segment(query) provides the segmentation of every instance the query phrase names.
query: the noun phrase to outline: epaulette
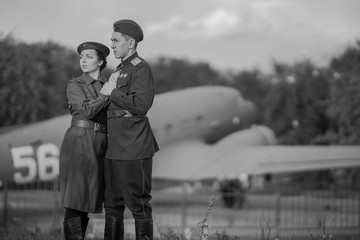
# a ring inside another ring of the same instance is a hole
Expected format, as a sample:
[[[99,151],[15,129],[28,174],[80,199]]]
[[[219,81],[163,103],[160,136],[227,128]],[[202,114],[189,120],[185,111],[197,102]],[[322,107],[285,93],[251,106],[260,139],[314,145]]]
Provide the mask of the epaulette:
[[[131,62],[134,66],[135,66],[142,62],[142,60],[140,58],[136,57],[132,59]]]

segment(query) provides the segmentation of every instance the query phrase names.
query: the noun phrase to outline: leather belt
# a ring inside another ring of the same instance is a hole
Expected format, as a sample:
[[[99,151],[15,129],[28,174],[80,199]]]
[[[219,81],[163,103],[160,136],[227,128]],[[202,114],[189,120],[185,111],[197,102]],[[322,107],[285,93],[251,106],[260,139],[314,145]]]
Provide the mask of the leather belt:
[[[74,127],[79,127],[92,129],[97,132],[107,133],[107,129],[105,124],[102,124],[88,121],[84,120],[74,119],[71,122],[71,126]]]

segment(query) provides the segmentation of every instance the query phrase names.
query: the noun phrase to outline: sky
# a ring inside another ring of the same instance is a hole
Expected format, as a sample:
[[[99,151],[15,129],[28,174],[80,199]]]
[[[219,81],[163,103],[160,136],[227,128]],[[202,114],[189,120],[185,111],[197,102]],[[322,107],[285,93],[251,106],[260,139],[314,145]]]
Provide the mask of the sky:
[[[179,1],[167,0],[0,0],[0,31],[1,37],[11,33],[16,39],[30,43],[52,41],[75,50],[80,43],[87,41],[97,41],[109,46],[113,23],[121,19],[130,18],[139,23],[144,33],[144,41],[139,44],[138,49],[139,55],[149,61],[162,57],[170,57],[186,59],[192,62],[206,62],[216,69],[239,71],[252,69],[269,70],[273,61],[291,64],[308,58],[319,66],[326,66],[331,58],[342,52],[345,48],[360,39],[360,0],[183,0]],[[118,64],[112,54],[108,57],[109,66],[114,66]]]

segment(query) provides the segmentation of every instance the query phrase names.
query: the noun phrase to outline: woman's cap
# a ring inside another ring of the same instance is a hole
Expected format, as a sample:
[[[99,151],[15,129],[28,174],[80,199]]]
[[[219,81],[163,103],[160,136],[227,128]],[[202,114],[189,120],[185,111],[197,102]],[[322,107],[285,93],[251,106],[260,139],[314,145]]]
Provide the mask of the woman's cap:
[[[98,51],[102,53],[106,58],[109,55],[110,51],[110,49],[106,46],[100,43],[96,42],[86,42],[82,43],[78,46],[77,51],[80,55],[81,51],[82,51],[86,49],[93,49]]]

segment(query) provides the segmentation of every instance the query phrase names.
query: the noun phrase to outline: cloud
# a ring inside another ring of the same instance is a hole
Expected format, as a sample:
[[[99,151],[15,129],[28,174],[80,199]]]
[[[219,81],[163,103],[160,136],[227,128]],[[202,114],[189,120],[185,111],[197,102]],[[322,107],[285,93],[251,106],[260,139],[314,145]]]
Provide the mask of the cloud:
[[[172,16],[167,20],[160,22],[154,22],[150,23],[147,27],[147,31],[150,36],[159,34],[174,37],[174,36],[183,38],[200,37],[212,38],[225,35],[232,34],[237,27],[239,22],[239,18],[236,12],[234,12],[222,9],[217,9],[208,14],[197,18],[193,18],[183,15],[176,15]]]
[[[22,39],[28,42],[51,39],[75,48],[79,42],[92,40],[110,44],[110,39],[113,23],[120,18],[133,18],[142,26],[145,33],[145,44],[140,44],[139,50],[144,57],[151,57],[160,55],[185,57],[207,61],[220,65],[234,66],[234,68],[249,66],[254,63],[262,65],[267,64],[269,57],[283,61],[291,61],[305,56],[314,59],[327,59],[331,54],[350,42],[360,38],[360,29],[358,25],[360,18],[358,11],[360,4],[360,0],[348,0],[344,1],[332,0],[203,0],[193,1],[189,0],[177,1],[157,0],[149,1],[145,0],[131,1],[108,0],[107,4],[94,0],[87,1],[83,0],[72,1],[68,0],[57,1],[35,0],[31,1],[25,0],[0,0],[0,32],[7,33],[12,32]],[[86,11],[78,11],[86,6]]]
[[[280,0],[267,2],[261,1],[241,1],[236,4],[232,2],[226,2],[219,5],[215,4],[211,10],[201,15],[197,14],[193,16],[185,15],[173,15],[162,21],[150,22],[147,26],[147,31],[150,36],[159,35],[170,37],[183,38],[215,38],[257,33],[266,34],[275,34],[281,32],[286,26],[284,22],[283,15],[291,15],[297,5],[291,4],[287,4]]]
[[[187,23],[188,29],[194,34],[200,35],[205,35],[209,37],[214,37],[224,35],[232,34],[238,25],[239,21],[239,18],[236,12],[232,12],[227,10],[222,9],[218,9],[200,19],[196,19]]]

